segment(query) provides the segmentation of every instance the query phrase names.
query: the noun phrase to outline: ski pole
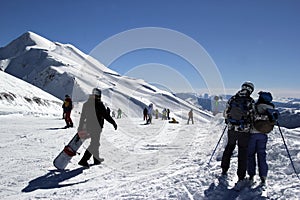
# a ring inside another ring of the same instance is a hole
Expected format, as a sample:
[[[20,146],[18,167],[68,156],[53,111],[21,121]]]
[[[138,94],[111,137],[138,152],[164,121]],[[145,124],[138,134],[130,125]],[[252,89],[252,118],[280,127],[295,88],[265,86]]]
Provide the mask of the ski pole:
[[[209,166],[212,159],[219,144],[224,134],[227,127],[227,125],[226,125],[223,131],[217,144],[214,150],[213,151],[213,152],[208,163]]]
[[[296,170],[292,159],[287,146],[282,132],[279,124],[277,120],[277,125],[278,127],[283,140],[287,153],[291,162],[292,168],[293,166],[294,171],[296,174],[299,180],[300,180],[299,176]]]

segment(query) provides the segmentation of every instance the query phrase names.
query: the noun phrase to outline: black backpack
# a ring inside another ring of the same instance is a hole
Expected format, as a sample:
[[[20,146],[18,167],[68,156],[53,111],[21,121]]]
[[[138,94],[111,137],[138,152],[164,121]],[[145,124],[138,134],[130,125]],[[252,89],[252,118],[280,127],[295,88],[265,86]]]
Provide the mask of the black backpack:
[[[254,117],[253,127],[258,131],[262,133],[268,133],[272,131],[278,119],[279,115],[279,111],[275,109],[275,107],[273,103],[271,103],[272,99],[272,97],[271,93],[267,92],[259,92],[259,98],[256,104],[255,105],[255,109],[256,111]]]
[[[228,103],[229,105],[227,112],[227,118],[228,122],[232,125],[238,125],[242,129],[246,126],[251,127],[249,126],[251,123],[251,114],[253,106],[253,99],[249,96],[242,96],[238,94],[237,94],[230,99]]]

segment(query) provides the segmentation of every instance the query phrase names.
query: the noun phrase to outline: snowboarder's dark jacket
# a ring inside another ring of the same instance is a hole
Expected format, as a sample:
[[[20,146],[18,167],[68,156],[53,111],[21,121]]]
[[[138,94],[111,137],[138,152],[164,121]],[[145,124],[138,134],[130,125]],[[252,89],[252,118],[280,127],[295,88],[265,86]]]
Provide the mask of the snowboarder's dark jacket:
[[[67,97],[64,102],[62,106],[64,112],[71,112],[72,108],[73,108],[72,101],[70,97]]]
[[[91,96],[83,105],[81,116],[78,129],[79,131],[85,129],[88,133],[99,132],[103,127],[104,123],[104,119],[108,121],[109,123],[114,124],[115,130],[117,126],[115,122],[112,118],[109,113],[100,99],[96,99]]]

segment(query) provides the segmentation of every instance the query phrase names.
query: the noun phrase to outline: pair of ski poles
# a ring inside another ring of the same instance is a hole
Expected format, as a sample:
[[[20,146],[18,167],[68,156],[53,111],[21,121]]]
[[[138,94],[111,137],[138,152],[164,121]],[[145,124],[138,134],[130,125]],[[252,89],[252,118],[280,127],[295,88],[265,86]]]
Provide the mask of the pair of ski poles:
[[[287,146],[282,132],[278,121],[277,120],[277,125],[279,129],[279,131],[281,135],[283,142],[289,158],[293,169],[298,179],[300,180],[300,178],[297,172],[292,159]],[[216,146],[214,150],[213,151],[213,152],[208,163],[209,166],[212,159],[219,144],[224,134],[227,127],[227,124],[224,129]]]

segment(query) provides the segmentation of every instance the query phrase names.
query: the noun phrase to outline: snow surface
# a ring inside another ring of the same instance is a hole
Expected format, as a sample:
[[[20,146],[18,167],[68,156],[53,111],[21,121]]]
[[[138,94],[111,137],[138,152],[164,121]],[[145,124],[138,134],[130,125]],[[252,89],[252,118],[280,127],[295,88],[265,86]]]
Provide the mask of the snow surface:
[[[0,72],[0,91],[1,95],[0,106],[0,135],[1,139],[0,146],[1,171],[0,178],[0,199],[7,199],[229,199],[260,199],[260,194],[246,189],[237,194],[220,184],[217,177],[220,173],[220,160],[226,140],[225,136],[218,147],[209,167],[207,163],[224,127],[222,116],[218,116],[204,120],[201,116],[196,117],[194,125],[186,125],[185,111],[171,112],[171,116],[175,116],[180,124],[172,124],[154,117],[152,125],[145,125],[141,115],[142,109],[138,113],[135,109],[131,112],[128,106],[123,119],[116,119],[118,130],[114,130],[110,124],[106,123],[101,138],[101,156],[106,159],[101,166],[93,166],[89,169],[82,169],[77,164],[81,156],[75,156],[65,171],[57,171],[52,164],[54,159],[76,132],[76,127],[71,129],[60,129],[66,125],[61,118],[61,101],[45,92],[21,80],[3,72]],[[297,199],[299,195],[300,184],[293,171],[277,127],[274,132],[270,134],[270,139],[268,144],[269,180],[269,194],[272,199]],[[286,129],[282,128],[285,138],[296,168],[299,172],[300,165],[299,140],[300,129]],[[229,172],[230,186],[233,186],[236,176],[236,152],[232,160],[232,165]],[[72,115],[75,126],[78,125],[82,103],[76,104]],[[173,103],[157,96],[156,103],[170,107]],[[86,141],[79,150],[80,154],[87,148],[89,141]],[[123,86],[122,90],[136,86],[134,80],[131,85]],[[140,118],[135,118],[130,112],[140,114]],[[119,105],[123,98],[113,100]],[[150,98],[146,94],[145,99]],[[36,98],[40,101],[32,101]]]
[[[66,129],[59,129],[64,126],[64,121],[56,117],[44,116],[34,117],[29,115],[14,114],[0,116],[1,141],[0,146],[1,171],[0,198],[5,199],[222,199],[229,196],[233,199],[259,199],[260,194],[251,191],[247,188],[238,193],[223,187],[219,183],[217,177],[221,172],[220,167],[220,160],[224,145],[227,137],[223,138],[209,167],[207,163],[223,129],[223,119],[218,116],[209,123],[202,123],[198,121],[193,125],[187,125],[185,120],[177,124],[171,124],[159,119],[154,119],[152,125],[143,125],[142,117],[133,119],[128,118],[116,119],[119,128],[116,132],[110,124],[106,123],[101,138],[100,154],[105,160],[101,166],[93,166],[89,169],[80,168],[77,163],[82,156],[76,155],[68,166],[66,171],[56,171],[52,164],[53,160],[76,132],[76,128]],[[269,190],[268,194],[273,199],[300,199],[300,183],[293,171],[280,135],[276,127],[273,132],[269,134],[268,150],[269,176],[268,180]],[[295,165],[296,169],[300,169],[299,137],[300,129],[289,130],[283,128],[283,133]],[[228,175],[231,179],[236,180],[237,157],[235,152]],[[82,153],[87,148],[89,141],[85,141],[78,153]],[[77,125],[80,114],[73,112],[72,117]]]

